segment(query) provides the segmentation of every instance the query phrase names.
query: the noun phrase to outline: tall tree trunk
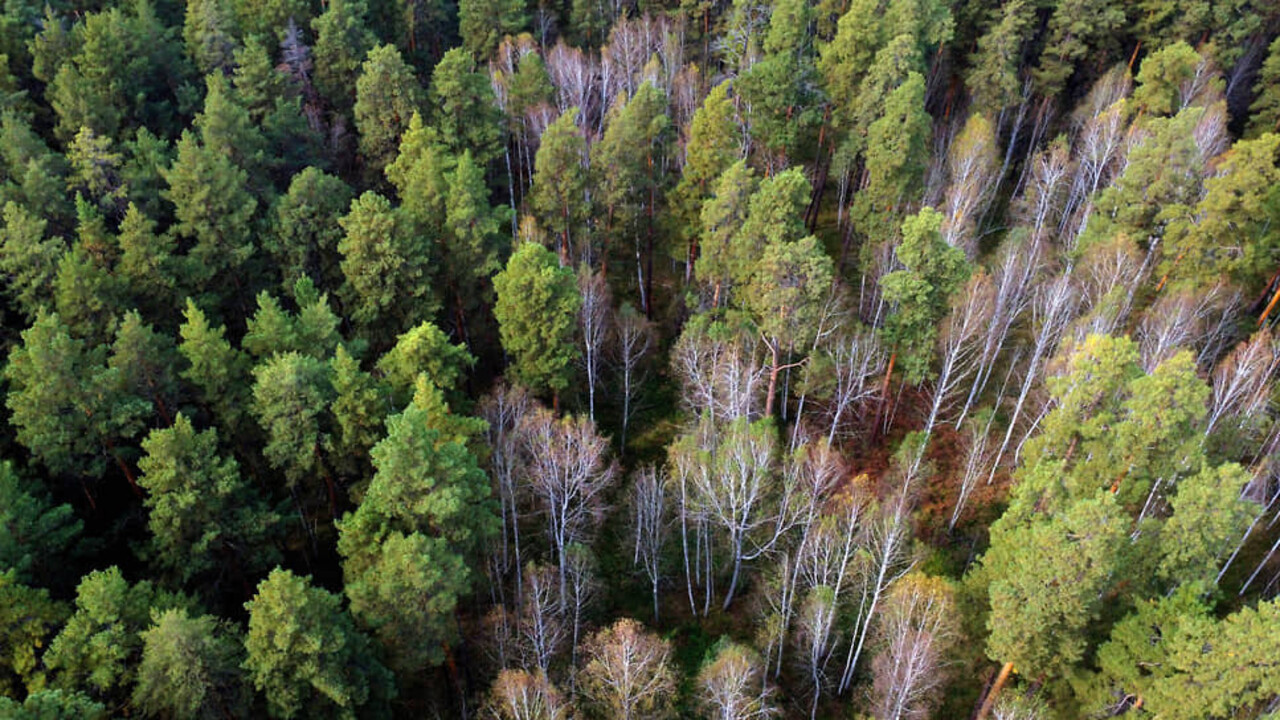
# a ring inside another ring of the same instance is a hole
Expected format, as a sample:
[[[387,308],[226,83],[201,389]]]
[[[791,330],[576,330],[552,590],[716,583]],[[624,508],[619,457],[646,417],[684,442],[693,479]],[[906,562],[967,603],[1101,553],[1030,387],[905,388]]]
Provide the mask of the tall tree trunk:
[[[974,720],[984,720],[991,710],[998,695],[1013,670],[1013,662],[1006,662],[1002,667],[995,681],[988,692]]]

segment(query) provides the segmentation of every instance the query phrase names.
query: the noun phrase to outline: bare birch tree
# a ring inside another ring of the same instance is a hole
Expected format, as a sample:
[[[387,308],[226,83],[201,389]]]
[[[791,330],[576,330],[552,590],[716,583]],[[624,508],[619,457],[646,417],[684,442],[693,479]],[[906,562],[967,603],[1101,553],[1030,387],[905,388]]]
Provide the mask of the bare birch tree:
[[[682,386],[681,401],[693,417],[708,413],[717,421],[726,422],[740,417],[759,416],[763,407],[767,370],[760,361],[759,340],[756,334],[744,328],[711,321],[704,317],[688,322],[671,352],[671,365]]]
[[[609,332],[611,309],[610,293],[604,277],[584,264],[578,269],[578,284],[581,301],[578,316],[579,337],[582,344],[583,352],[581,357],[587,380],[589,418],[595,423],[595,400],[605,342]]]
[[[661,558],[668,530],[668,503],[666,495],[667,483],[665,475],[653,465],[645,465],[633,474],[631,499],[634,540],[633,564],[642,567],[651,584],[654,619],[656,623],[659,617],[659,587],[661,579]]]
[[[1041,269],[1042,242],[1033,238],[1024,240],[1015,233],[1003,246],[992,274],[995,288],[994,304],[988,329],[985,334],[973,382],[955,424],[958,428],[986,388],[997,361],[1015,324],[1030,305],[1035,288],[1035,280]]]
[[[964,288],[954,295],[951,311],[943,322],[938,335],[938,347],[940,359],[938,375],[932,384],[930,410],[922,432],[927,440],[937,423],[943,420],[942,415],[953,409],[957,393],[977,370],[986,333],[990,328],[993,313],[995,309],[995,287],[990,276],[981,271],[972,276]]]
[[[670,647],[668,642],[644,630],[640,623],[630,619],[622,619],[593,636],[588,642],[586,651],[589,661],[581,672],[583,693],[604,716],[621,720],[668,718],[673,715],[676,684],[676,677],[669,665]]]
[[[977,250],[976,226],[995,187],[995,174],[998,169],[998,147],[992,123],[985,116],[976,113],[970,116],[949,149],[947,160],[950,182],[946,192],[944,211],[945,218],[942,229],[943,238],[949,245],[963,249],[968,259],[973,260]]]
[[[615,361],[620,377],[620,387],[622,399],[620,440],[619,447],[625,448],[630,420],[635,410],[635,401],[639,388],[646,378],[645,360],[653,345],[653,328],[651,323],[630,304],[624,304],[618,312],[614,323],[616,340],[615,346],[616,356]]]
[[[1222,420],[1230,416],[1249,419],[1268,401],[1270,383],[1280,365],[1280,350],[1268,328],[1263,328],[1246,341],[1242,342],[1215,368],[1212,376],[1210,406],[1205,425],[1205,436],[1209,435]]]
[[[872,688],[874,715],[879,720],[924,720],[930,716],[945,679],[945,658],[957,635],[954,601],[945,579],[910,573],[894,586],[886,599],[884,615],[877,631],[880,649],[872,663],[874,681]]]
[[[489,452],[488,465],[499,502],[503,530],[501,545],[492,551],[497,560],[495,569],[505,578],[513,569],[516,574],[515,582],[518,594],[524,583],[521,575],[523,568],[520,534],[520,521],[523,498],[521,491],[522,443],[520,436],[521,420],[530,413],[533,404],[524,388],[501,383],[479,402],[479,415],[487,422],[486,435]]]
[[[516,669],[502,669],[491,687],[488,700],[482,709],[482,717],[498,720],[569,720],[572,716],[572,705],[551,682],[543,671],[530,672]]]
[[[868,556],[864,574],[859,580],[859,596],[848,651],[837,691],[842,695],[851,685],[864,647],[885,594],[894,583],[912,568],[908,553],[911,537],[910,515],[912,504],[910,488],[889,499],[879,510],[878,517],[868,524],[863,543]]]
[[[849,435],[847,419],[862,403],[876,397],[878,389],[872,379],[884,372],[888,357],[875,332],[858,329],[834,338],[827,347],[821,349],[813,362],[806,366],[807,385],[824,385],[827,418],[827,444],[834,444],[838,438]]]
[[[517,626],[525,668],[537,668],[544,672],[548,669],[554,657],[560,653],[569,631],[564,622],[560,600],[556,593],[560,582],[559,573],[554,567],[531,564],[525,570],[524,575],[526,586],[523,592],[523,601]]]
[[[1068,324],[1076,313],[1079,303],[1079,297],[1069,274],[1065,273],[1038,288],[1032,305],[1033,345],[1013,411],[1008,422],[1005,434],[995,456],[988,482],[993,476],[1009,446],[1022,412],[1043,367],[1056,348]]]
[[[831,649],[835,642],[834,632],[838,606],[833,588],[820,585],[810,589],[801,608],[797,621],[797,649],[805,672],[811,685],[812,699],[810,705],[810,720],[817,718],[817,711],[827,679],[826,668]]]
[[[702,709],[702,716],[710,720],[762,720],[778,716],[780,713],[774,702],[772,689],[765,680],[760,657],[750,647],[734,643],[728,643],[700,670],[697,680],[698,699]]]
[[[546,519],[548,536],[559,568],[560,599],[563,604],[567,599],[568,545],[585,541],[603,518],[603,493],[616,476],[616,467],[606,459],[607,442],[596,433],[594,424],[589,419],[578,417],[555,418],[549,410],[539,408],[525,417],[521,424],[525,464],[529,487]]]

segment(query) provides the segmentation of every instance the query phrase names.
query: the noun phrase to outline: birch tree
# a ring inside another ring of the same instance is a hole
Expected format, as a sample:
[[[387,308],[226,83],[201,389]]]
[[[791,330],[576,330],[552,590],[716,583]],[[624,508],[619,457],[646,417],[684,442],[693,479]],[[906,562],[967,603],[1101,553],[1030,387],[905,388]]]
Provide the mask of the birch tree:
[[[560,574],[560,600],[563,605],[568,600],[569,545],[586,541],[603,518],[603,494],[616,476],[616,467],[606,459],[607,441],[596,433],[594,422],[580,417],[555,418],[550,411],[539,409],[525,416],[521,424],[525,469],[529,486],[546,521],[546,529]]]
[[[912,504],[911,488],[905,488],[880,507],[876,517],[868,525],[863,542],[868,558],[863,575],[859,580],[858,605],[851,631],[851,640],[838,687],[840,695],[846,692],[851,685],[869,634],[886,592],[893,584],[910,570],[913,564],[909,559],[908,554],[911,538],[910,515]]]
[[[781,713],[774,703],[772,688],[766,683],[760,658],[749,646],[723,642],[713,658],[702,667],[697,678],[698,699],[703,711],[703,716],[709,720],[761,720],[777,716]]]
[[[879,720],[923,720],[930,717],[946,678],[946,657],[958,635],[954,603],[951,590],[945,580],[914,573],[905,577],[893,587],[886,599],[884,616],[877,631],[882,647],[872,663],[874,680],[872,690],[875,717]]]
[[[515,669],[502,669],[490,689],[488,700],[482,709],[482,717],[498,720],[569,720],[572,716],[572,705],[548,678],[543,671],[531,672]]]
[[[578,269],[578,286],[581,302],[578,312],[578,329],[583,351],[581,357],[587,380],[589,418],[595,422],[595,399],[605,342],[609,333],[610,309],[610,296],[608,286],[602,274],[593,272],[584,262]]]
[[[634,538],[633,564],[641,567],[651,584],[653,605],[654,623],[659,620],[659,588],[662,577],[662,553],[668,533],[668,520],[667,478],[659,469],[652,465],[645,465],[634,473],[631,491],[632,527]]]
[[[628,720],[642,718],[659,720],[673,716],[676,681],[676,676],[669,664],[670,652],[669,643],[647,632],[634,620],[622,619],[593,636],[588,643],[587,652],[589,661],[582,671],[583,693],[604,717]]]
[[[625,449],[628,429],[639,389],[647,377],[644,360],[651,350],[654,340],[653,325],[629,303],[624,303],[616,314],[613,322],[615,337],[615,361],[620,377],[622,399],[619,447]]]

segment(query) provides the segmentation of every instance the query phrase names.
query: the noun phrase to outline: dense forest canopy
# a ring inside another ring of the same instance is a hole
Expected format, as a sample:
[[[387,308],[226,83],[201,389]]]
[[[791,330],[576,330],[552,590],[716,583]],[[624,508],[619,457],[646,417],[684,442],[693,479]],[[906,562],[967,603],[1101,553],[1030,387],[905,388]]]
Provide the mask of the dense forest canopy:
[[[0,429],[0,718],[483,718],[494,720],[705,718],[1247,719],[1280,717],[1280,107],[1280,3],[1251,0],[7,0],[0,13],[0,328],[4,401]]]

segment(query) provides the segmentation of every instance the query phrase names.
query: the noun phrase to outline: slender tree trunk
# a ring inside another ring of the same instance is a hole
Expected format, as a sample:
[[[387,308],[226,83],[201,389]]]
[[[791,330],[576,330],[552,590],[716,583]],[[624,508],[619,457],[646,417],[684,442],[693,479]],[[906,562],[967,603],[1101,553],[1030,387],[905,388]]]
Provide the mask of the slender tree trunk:
[[[779,351],[776,342],[771,345],[772,360],[764,415],[767,417],[772,417],[774,398],[776,391],[779,372]]]
[[[1002,667],[995,681],[991,687],[977,713],[975,720],[984,720],[991,710],[999,693],[1007,681],[1013,669],[1013,662],[1006,662]]]

